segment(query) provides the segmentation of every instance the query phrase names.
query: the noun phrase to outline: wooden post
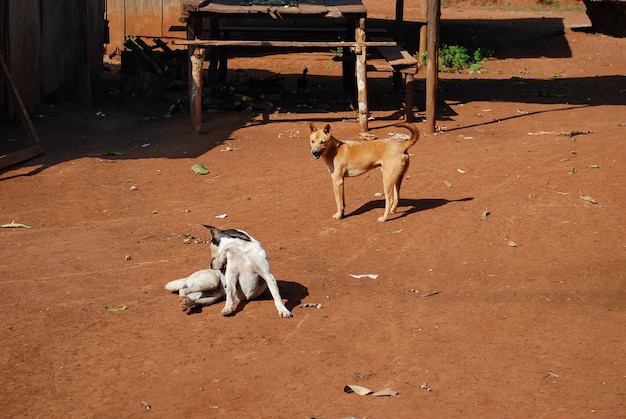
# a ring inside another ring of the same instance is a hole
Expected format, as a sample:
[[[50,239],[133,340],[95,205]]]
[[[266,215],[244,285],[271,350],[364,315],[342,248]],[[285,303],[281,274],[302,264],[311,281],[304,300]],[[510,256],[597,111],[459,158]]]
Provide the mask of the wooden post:
[[[436,124],[436,110],[438,82],[438,56],[439,38],[440,4],[440,0],[428,0],[428,4],[427,47],[427,63],[426,86],[426,114],[427,132],[431,134],[435,132]]]
[[[189,46],[190,72],[189,94],[190,102],[190,108],[192,127],[193,131],[198,134],[202,133],[202,73],[205,54],[205,48]]]
[[[414,76],[412,73],[408,73],[404,76],[406,77],[405,88],[405,118],[406,122],[413,122],[414,120],[413,108],[414,102]]]
[[[403,39],[404,31],[403,25],[404,7],[404,0],[396,0],[395,21],[395,38],[398,43],[402,43]]]
[[[353,49],[343,48],[342,67],[342,80],[344,93],[353,92],[355,85],[355,53]],[[346,33],[347,33],[346,40],[351,41],[355,39],[356,33],[360,24],[360,22],[354,19],[348,19]]]
[[[221,62],[221,47],[216,46],[209,49],[209,55],[208,82],[211,87],[218,82],[220,77],[219,72],[219,66]],[[210,24],[211,28],[210,35],[211,39],[220,39],[220,21],[218,17],[210,17]]]
[[[421,0],[420,15],[426,22],[420,26],[419,42],[419,46],[418,51],[419,51],[419,55],[418,59],[420,66],[423,66],[424,64],[422,56],[427,50],[427,38],[428,16],[428,0]]]
[[[356,62],[357,93],[358,109],[358,118],[361,132],[368,132],[368,116],[369,116],[367,92],[367,75],[366,52],[366,47],[364,44],[360,45],[358,43],[365,41],[364,19],[360,19],[359,24],[355,31],[355,39],[357,43],[355,48]]]

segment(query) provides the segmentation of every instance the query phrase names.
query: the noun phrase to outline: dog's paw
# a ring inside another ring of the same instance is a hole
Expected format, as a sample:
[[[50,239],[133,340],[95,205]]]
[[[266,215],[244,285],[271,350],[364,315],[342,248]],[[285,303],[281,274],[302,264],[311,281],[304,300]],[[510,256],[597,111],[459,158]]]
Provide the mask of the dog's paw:
[[[378,222],[384,222],[388,219],[386,217],[382,216],[378,218]]]
[[[278,311],[280,316],[284,318],[289,318],[293,317],[293,315],[289,310],[285,308]]]
[[[223,316],[230,316],[235,311],[232,308],[226,307],[222,309],[221,314]]]
[[[180,301],[180,305],[183,312],[185,312],[194,307],[195,307],[195,300],[185,297],[181,297]]]
[[[334,219],[339,219],[343,218],[343,214],[339,212],[337,214],[336,212],[333,216]]]

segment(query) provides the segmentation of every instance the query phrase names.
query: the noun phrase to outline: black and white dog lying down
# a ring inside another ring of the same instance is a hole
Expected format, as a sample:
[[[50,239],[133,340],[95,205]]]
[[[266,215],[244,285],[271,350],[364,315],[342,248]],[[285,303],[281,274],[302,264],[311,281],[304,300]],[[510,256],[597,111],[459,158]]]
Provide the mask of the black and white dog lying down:
[[[243,231],[235,229],[221,230],[212,226],[204,225],[212,234],[211,246],[212,256],[210,268],[198,271],[185,278],[178,279],[167,283],[164,288],[171,291],[178,291],[180,297],[183,310],[196,306],[213,304],[224,298],[226,303],[220,314],[227,316],[234,312],[234,301],[250,300],[260,296],[268,287],[280,317],[292,317],[291,313],[283,304],[279,291],[277,282],[271,271],[266,253],[259,242]]]

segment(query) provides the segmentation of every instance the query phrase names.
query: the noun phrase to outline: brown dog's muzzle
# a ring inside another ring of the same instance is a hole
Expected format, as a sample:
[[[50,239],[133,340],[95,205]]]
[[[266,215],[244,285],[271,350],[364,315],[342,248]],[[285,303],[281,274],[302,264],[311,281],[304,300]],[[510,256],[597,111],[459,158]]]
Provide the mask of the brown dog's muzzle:
[[[317,150],[313,150],[311,151],[314,158],[315,159],[320,159],[318,158],[322,155],[322,151]]]

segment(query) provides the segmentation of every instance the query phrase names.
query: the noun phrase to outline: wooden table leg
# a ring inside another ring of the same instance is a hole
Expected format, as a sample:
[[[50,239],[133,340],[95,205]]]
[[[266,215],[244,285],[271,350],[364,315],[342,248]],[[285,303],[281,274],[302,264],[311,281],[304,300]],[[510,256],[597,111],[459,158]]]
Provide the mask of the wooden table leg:
[[[197,47],[189,46],[190,70],[189,89],[190,109],[192,129],[195,133],[200,134],[202,131],[202,76],[203,64],[205,56],[205,49]]]
[[[219,72],[219,67],[221,60],[220,53],[221,55],[221,47],[211,47],[209,53],[208,83],[211,87],[218,82],[220,77]],[[211,28],[210,35],[211,39],[220,39],[220,22],[219,18],[215,17],[211,17],[210,22]]]
[[[408,73],[404,76],[406,77],[405,88],[405,118],[406,122],[413,122],[414,120],[413,108],[414,102],[414,76],[412,73]]]
[[[369,114],[368,103],[367,80],[366,45],[358,45],[355,49],[356,59],[356,75],[357,89],[358,111],[358,118],[361,132],[368,132],[368,118]],[[357,42],[365,42],[364,20],[362,19],[359,26],[355,31],[355,38]]]
[[[349,93],[354,91],[356,85],[355,80],[355,64],[356,60],[355,53],[348,48],[344,48],[342,60],[342,80],[344,93]],[[356,34],[355,32],[359,26],[359,22],[354,19],[349,19],[347,22],[347,41],[353,41]]]

